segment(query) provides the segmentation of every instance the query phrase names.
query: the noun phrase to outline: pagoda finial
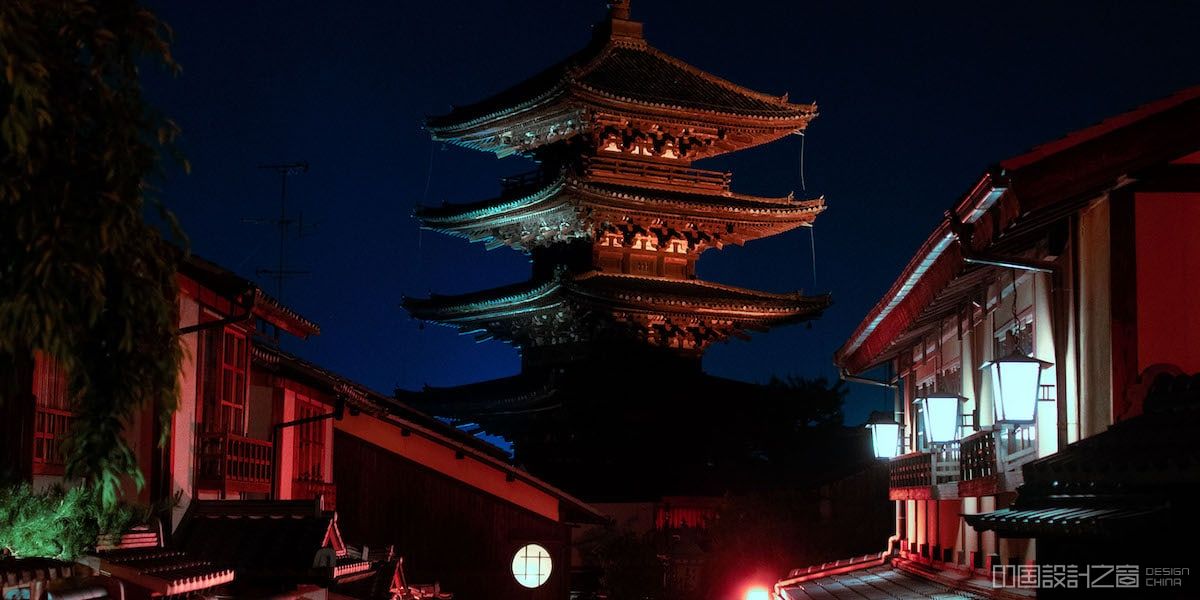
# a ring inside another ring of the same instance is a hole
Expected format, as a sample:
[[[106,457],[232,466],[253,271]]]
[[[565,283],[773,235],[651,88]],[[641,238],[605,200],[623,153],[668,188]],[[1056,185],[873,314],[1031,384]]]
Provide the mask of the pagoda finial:
[[[613,19],[630,20],[630,6],[631,0],[609,0],[608,4],[610,12],[610,18]]]

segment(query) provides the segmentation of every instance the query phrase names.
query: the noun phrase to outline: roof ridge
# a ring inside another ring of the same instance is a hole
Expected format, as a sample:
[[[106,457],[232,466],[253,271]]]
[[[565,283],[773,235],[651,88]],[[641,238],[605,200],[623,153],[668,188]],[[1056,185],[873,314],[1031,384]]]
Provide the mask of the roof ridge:
[[[638,198],[651,201],[678,204],[691,204],[687,201],[657,198],[637,194],[604,190],[597,186],[602,185],[610,185],[634,189],[644,189],[648,191],[654,191],[673,192],[713,197],[718,199],[739,200],[749,202],[758,202],[775,205],[784,208],[794,208],[815,210],[817,206],[804,206],[814,204],[824,205],[824,194],[803,200],[796,200],[793,194],[777,197],[759,196],[729,191],[722,191],[699,188],[683,190],[679,189],[669,189],[665,186],[659,186],[648,185],[644,187],[612,181],[589,180],[578,176],[570,176],[566,185],[581,188],[586,188],[590,191],[614,194],[625,197]]]
[[[413,214],[422,220],[431,221],[462,220],[482,216],[486,213],[498,210],[507,210],[518,207],[532,205],[546,199],[561,190],[566,184],[567,177],[565,173],[545,185],[528,194],[502,202],[498,202],[503,196],[472,203],[462,204],[463,208],[475,205],[478,207],[466,212],[457,212],[447,215],[430,215],[420,208],[448,209],[454,206],[453,204],[445,204],[441,207],[417,207]]]
[[[670,282],[723,291],[763,296],[769,298],[781,300],[796,300],[813,299],[830,296],[828,293],[815,296],[807,296],[800,290],[780,293],[741,287],[698,279],[678,279],[666,277],[621,273],[605,272],[597,270],[591,270],[575,276],[573,281],[582,281],[598,277],[616,279],[626,279]]]

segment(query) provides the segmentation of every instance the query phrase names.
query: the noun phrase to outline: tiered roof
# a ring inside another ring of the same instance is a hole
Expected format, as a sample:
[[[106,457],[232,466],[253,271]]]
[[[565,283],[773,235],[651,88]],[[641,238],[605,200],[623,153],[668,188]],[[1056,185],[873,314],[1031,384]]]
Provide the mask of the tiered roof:
[[[526,347],[592,339],[587,330],[607,323],[587,323],[587,318],[603,314],[609,323],[637,325],[629,331],[617,331],[618,336],[644,331],[652,344],[689,350],[702,350],[714,341],[720,341],[749,329],[760,330],[775,325],[815,318],[830,304],[830,296],[806,296],[800,293],[771,293],[689,279],[675,279],[593,271],[573,275],[561,271],[552,279],[457,296],[435,296],[429,299],[404,299],[405,308],[416,318],[438,322],[485,339],[495,337]]]
[[[787,95],[776,96],[753,91],[703,71],[650,46],[643,38],[641,24],[628,19],[628,10],[616,8],[609,21],[598,26],[591,43],[581,51],[514,86],[478,103],[456,108],[446,115],[429,119],[428,128],[435,139],[503,155],[526,151],[587,132],[587,126],[605,115],[622,120],[649,118],[685,128],[727,128],[729,135],[700,153],[708,156],[759,144],[802,130],[816,114],[816,104],[789,102]]]
[[[428,229],[487,244],[490,249],[504,244],[526,252],[536,247],[579,238],[594,239],[600,233],[624,223],[635,222],[642,228],[659,230],[661,237],[686,240],[691,250],[735,244],[773,235],[810,224],[825,208],[823,198],[797,200],[791,196],[772,198],[733,193],[725,186],[634,184],[618,178],[579,175],[564,172],[558,179],[543,184],[512,189],[495,198],[481,202],[418,209],[416,215]]]

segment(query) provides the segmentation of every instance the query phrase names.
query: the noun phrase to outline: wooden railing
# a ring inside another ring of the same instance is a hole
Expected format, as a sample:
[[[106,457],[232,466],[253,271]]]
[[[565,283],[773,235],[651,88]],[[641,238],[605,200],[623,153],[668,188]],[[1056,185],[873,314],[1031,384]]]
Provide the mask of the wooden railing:
[[[914,452],[895,458],[890,462],[889,483],[890,488],[930,488],[942,484],[954,483],[959,480],[960,470],[960,448],[957,442],[947,444],[939,444],[932,452]]]
[[[330,482],[316,481],[305,479],[293,479],[293,499],[310,499],[322,497],[322,510],[335,510],[336,504],[336,485]]]
[[[945,444],[939,444],[932,453],[933,462],[932,466],[933,484],[951,483],[959,480],[960,471],[960,446],[959,441]]]
[[[220,489],[224,492],[270,492],[273,460],[273,447],[270,441],[254,439],[230,433],[202,433],[199,440],[200,448],[198,460],[199,466],[198,483],[203,487]]]
[[[36,474],[59,475],[63,473],[65,460],[62,451],[62,443],[75,417],[73,412],[59,408],[37,405],[35,411],[35,417],[33,459],[33,469]]]
[[[710,190],[729,191],[732,173],[687,168],[646,161],[627,160],[601,156],[593,156],[586,159],[586,173],[590,178],[616,181],[620,182],[655,183],[687,188],[699,188]]]
[[[889,484],[891,488],[931,486],[933,480],[932,476],[933,458],[930,453],[922,452],[914,452],[891,459],[889,467]]]
[[[960,473],[960,481],[970,481],[982,479],[1006,472],[1018,472],[1021,466],[1037,457],[1037,447],[1033,426],[1008,427],[975,433],[962,440],[962,455]]]
[[[996,437],[992,431],[979,431],[963,439],[961,445],[960,480],[967,481],[995,475],[997,468]]]

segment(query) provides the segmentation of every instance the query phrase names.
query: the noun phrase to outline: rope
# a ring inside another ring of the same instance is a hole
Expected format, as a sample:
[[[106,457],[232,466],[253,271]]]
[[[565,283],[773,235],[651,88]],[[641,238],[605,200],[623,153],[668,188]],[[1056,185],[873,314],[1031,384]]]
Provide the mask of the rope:
[[[806,137],[804,133],[800,131],[801,141],[801,146],[799,158],[799,170],[801,191],[806,191],[805,172],[805,153]]]

